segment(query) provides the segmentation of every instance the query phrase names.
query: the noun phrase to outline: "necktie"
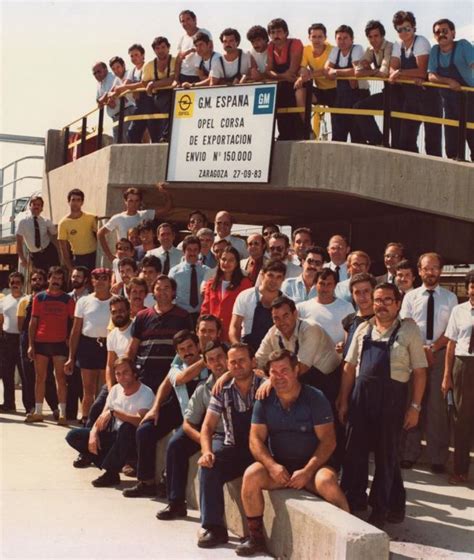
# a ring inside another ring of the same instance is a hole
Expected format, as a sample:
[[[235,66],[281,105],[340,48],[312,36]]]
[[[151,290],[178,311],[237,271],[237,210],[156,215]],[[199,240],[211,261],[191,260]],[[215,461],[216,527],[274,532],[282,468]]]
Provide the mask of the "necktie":
[[[40,230],[37,216],[34,216],[34,239],[35,247],[39,249],[41,247]]]
[[[163,271],[162,271],[164,275],[168,275],[170,268],[170,262],[169,251],[165,251],[165,261],[163,267]]]
[[[469,346],[469,351],[468,349],[469,354],[474,354],[474,321],[471,327],[471,332]]]
[[[339,270],[340,272],[340,267],[338,264],[335,268],[336,279],[336,283],[338,283],[340,281],[340,277]]]
[[[426,336],[427,340],[433,340],[434,322],[434,290],[428,290],[429,294],[428,304],[427,311],[427,321]]]
[[[196,308],[199,302],[198,297],[198,289],[197,274],[196,265],[192,264],[191,266],[191,270],[190,293],[190,298],[189,302],[191,307]]]
[[[201,255],[201,262],[204,266],[206,262],[207,255]]]

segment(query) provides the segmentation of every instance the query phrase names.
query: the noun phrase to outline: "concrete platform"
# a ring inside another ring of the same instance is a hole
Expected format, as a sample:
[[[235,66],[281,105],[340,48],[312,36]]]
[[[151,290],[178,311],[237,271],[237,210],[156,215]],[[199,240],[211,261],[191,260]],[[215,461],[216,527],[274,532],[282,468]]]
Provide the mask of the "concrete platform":
[[[0,415],[0,520],[0,558],[47,559],[83,558],[88,560],[121,558],[140,559],[236,558],[233,549],[239,540],[234,535],[226,547],[208,551],[197,548],[196,538],[199,527],[198,514],[195,510],[184,520],[167,523],[156,521],[155,514],[163,505],[154,499],[123,499],[120,490],[133,484],[133,480],[122,477],[121,489],[94,489],[89,482],[98,476],[97,469],[76,470],[71,465],[76,453],[63,441],[68,429],[56,426],[49,418],[43,425],[24,425],[24,414]],[[388,525],[391,560],[447,558],[452,559],[474,559],[474,487],[453,487],[448,484],[446,476],[436,476],[422,468],[404,473],[408,495],[407,520],[401,525]],[[318,560],[322,557],[315,550],[310,555],[294,554],[291,558]],[[298,541],[305,539],[307,531],[298,535]],[[284,514],[278,509],[278,520]]]

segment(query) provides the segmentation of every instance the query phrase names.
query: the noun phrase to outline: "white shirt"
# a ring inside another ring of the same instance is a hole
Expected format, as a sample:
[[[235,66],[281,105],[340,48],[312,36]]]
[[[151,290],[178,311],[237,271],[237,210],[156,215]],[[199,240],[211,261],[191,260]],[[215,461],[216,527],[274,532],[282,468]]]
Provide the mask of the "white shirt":
[[[104,300],[99,300],[93,293],[80,299],[76,304],[74,316],[83,319],[82,331],[82,335],[94,338],[106,338],[108,333],[107,328],[110,321],[110,306],[109,306],[111,298]]]
[[[323,304],[319,303],[314,299],[297,305],[300,318],[320,325],[332,339],[334,343],[344,342],[345,336],[345,332],[342,323],[342,319],[351,313],[355,312],[354,307],[347,301],[336,298],[331,304]]]
[[[241,258],[245,258],[249,256],[248,253],[246,242],[242,239],[233,235],[229,235],[224,238],[220,237],[216,232],[214,243],[215,243],[223,239],[227,240],[240,254]]]
[[[215,57],[211,66],[210,76],[216,78],[221,79],[225,78],[226,79],[234,78],[239,70],[239,56],[234,60],[229,62],[225,58],[223,54],[221,57]],[[250,52],[242,52],[240,62],[240,72],[241,76],[249,73],[251,62]],[[225,70],[225,75],[223,71],[223,66]],[[220,63],[222,59],[223,64]]]
[[[114,385],[109,392],[105,406],[106,409],[114,410],[117,409],[130,415],[135,415],[140,411],[147,411],[152,407],[155,396],[152,390],[147,386],[140,383],[140,387],[134,394],[127,396],[124,392],[123,387],[119,384]],[[117,431],[124,422],[115,416],[113,430]]]
[[[116,77],[113,73],[109,71],[103,80],[97,84],[97,93],[96,98],[97,100],[103,96],[104,94],[109,92],[112,88]],[[114,108],[108,105],[106,106],[107,114],[112,118],[119,113],[120,109],[120,105],[117,101]]]
[[[191,53],[181,62],[181,68],[180,73],[189,76],[197,76],[197,72],[196,69],[199,65],[201,58],[197,53]],[[184,52],[195,48],[193,40],[196,34],[199,32],[205,33],[212,41],[212,34],[207,30],[202,28],[198,28],[195,34],[189,36],[186,32],[180,39],[177,47],[178,52]]]
[[[347,268],[347,264],[345,261],[342,265],[337,265],[331,261],[329,262],[324,264],[322,268],[329,268],[335,272],[336,272],[336,267],[339,266],[339,280],[340,282],[349,278],[349,276]]]
[[[114,351],[118,358],[122,357],[126,354],[131,338],[131,330],[133,322],[132,320],[129,325],[126,329],[122,330],[116,326],[107,336],[107,351]]]
[[[255,61],[257,66],[257,68],[260,73],[264,73],[266,68],[268,57],[268,49],[267,49],[262,53],[257,52],[252,46],[249,51],[249,52],[251,56]]]
[[[296,277],[285,279],[282,285],[281,289],[282,293],[291,299],[296,303],[300,303],[311,299],[317,296],[317,291],[315,285],[313,285],[308,292],[302,276],[300,275]]]
[[[120,78],[116,75],[112,86],[113,88],[124,84],[125,80],[130,80],[131,82],[134,74],[134,71],[126,71],[123,78]],[[125,95],[126,100],[125,107],[130,105],[135,106],[135,100],[132,93]],[[120,100],[116,98],[116,103],[119,104]]]
[[[183,252],[176,247],[172,246],[168,251],[170,260],[170,269],[180,263],[183,257]],[[160,245],[160,247],[147,251],[146,256],[155,256],[159,258],[163,267],[165,263],[166,257],[166,251]]]
[[[404,296],[400,312],[401,318],[412,318],[417,324],[421,331],[423,338],[425,344],[431,343],[439,338],[446,330],[451,313],[453,309],[457,304],[457,298],[454,293],[438,285],[434,290],[434,306],[433,339],[428,340],[426,336],[427,320],[427,312],[429,295],[428,290],[424,285],[409,292]]]
[[[474,307],[469,300],[461,304],[456,305],[453,309],[445,332],[446,337],[456,342],[455,353],[456,356],[474,356],[469,351],[470,338],[474,328]]]
[[[423,36],[416,35],[414,42],[409,49],[405,49],[405,56],[409,58],[412,54],[415,56],[429,55],[431,48],[429,41]],[[402,42],[398,42],[394,43],[392,51],[392,57],[400,59],[401,57],[401,52]]]
[[[352,296],[350,290],[350,278],[347,279],[340,281],[336,286],[334,294],[336,298],[342,299],[352,304]]]
[[[51,220],[43,218],[42,216],[38,216],[38,222],[40,234],[40,248],[35,247],[35,234],[34,219],[33,214],[29,213],[18,222],[16,233],[22,236],[25,243],[30,253],[36,253],[46,248],[50,242],[50,236],[54,236],[57,232],[56,226],[52,222]]]
[[[257,303],[256,287],[252,287],[242,291],[237,297],[233,307],[233,314],[237,315],[243,318],[241,336],[242,338],[246,335],[251,333],[254,314]],[[259,293],[259,301],[261,297]]]
[[[105,225],[105,228],[110,231],[116,230],[117,234],[117,239],[127,238],[129,229],[134,228],[141,222],[147,220],[153,220],[155,217],[155,209],[148,209],[146,210],[139,210],[135,215],[128,215],[125,211],[121,213],[112,216]]]
[[[17,323],[17,310],[19,302],[23,298],[23,294],[16,298],[9,294],[0,300],[0,315],[3,315],[3,331],[10,334],[19,334]]]
[[[353,65],[364,58],[364,50],[362,46],[357,44],[354,44],[351,49],[345,57],[341,52],[339,59],[339,66],[341,69],[348,68],[349,57],[352,53],[351,61]],[[335,65],[337,60],[338,53],[340,49],[337,47],[333,47],[330,53],[328,60]],[[369,84],[367,80],[358,80],[359,89],[369,89]]]

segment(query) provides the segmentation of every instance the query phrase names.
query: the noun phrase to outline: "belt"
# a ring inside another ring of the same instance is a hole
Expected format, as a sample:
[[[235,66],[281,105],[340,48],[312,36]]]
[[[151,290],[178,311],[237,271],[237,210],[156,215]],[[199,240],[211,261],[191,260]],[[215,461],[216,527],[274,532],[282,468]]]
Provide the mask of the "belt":
[[[107,338],[105,337],[91,337],[82,334],[81,336],[82,336],[87,339],[95,341],[99,346],[103,347],[106,343]]]
[[[48,249],[50,245],[50,243],[45,247],[36,251],[31,251],[29,252],[33,255],[42,253]]]
[[[20,333],[9,333],[5,331],[3,331],[3,334],[5,338],[11,337],[9,338],[18,338]]]

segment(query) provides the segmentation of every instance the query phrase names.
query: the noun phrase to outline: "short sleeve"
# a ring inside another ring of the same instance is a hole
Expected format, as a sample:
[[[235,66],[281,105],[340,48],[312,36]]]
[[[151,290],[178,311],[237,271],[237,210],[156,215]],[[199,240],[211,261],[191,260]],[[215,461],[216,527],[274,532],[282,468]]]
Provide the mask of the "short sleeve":
[[[409,320],[410,327],[410,331],[408,349],[410,357],[410,365],[412,369],[422,368],[426,368],[428,365],[424,348],[422,335],[420,330],[418,326],[415,322]]]
[[[363,59],[364,57],[364,51],[362,46],[360,45],[354,45],[353,51],[352,54],[352,59],[353,63],[357,62]]]
[[[254,405],[252,415],[251,423],[254,424],[267,424],[267,422],[264,405],[262,401],[257,400]]]
[[[29,301],[29,296],[25,296],[25,297],[21,299],[18,305],[17,310],[17,317],[25,317],[26,313],[26,309],[28,305]]]
[[[64,219],[60,221],[58,225],[58,240],[67,240],[67,230],[66,228]]]
[[[418,35],[414,45],[413,50],[414,55],[417,56],[429,55],[431,50],[431,46],[429,42],[426,38]]]
[[[396,42],[398,43],[394,43],[392,51],[392,58],[395,58],[400,59],[401,55],[400,43]]]
[[[445,336],[449,339],[453,341],[457,341],[459,336],[459,329],[456,320],[456,313],[453,311],[450,316],[447,327],[445,332]]]
[[[139,210],[140,218],[143,220],[154,220],[155,216],[155,210],[153,209],[148,209],[140,211]]]
[[[39,316],[41,309],[41,303],[38,298],[38,296],[36,296],[33,298],[32,309],[32,316],[36,317]],[[0,302],[0,307],[1,305],[1,300]]]
[[[221,61],[221,57],[219,55],[218,57],[214,57],[214,58],[211,65],[210,76],[218,79],[223,77]]]
[[[75,305],[74,315],[75,317],[83,319],[84,317],[84,306],[85,306],[84,302],[85,298],[80,298],[77,302],[76,307]]]
[[[205,389],[205,385],[199,385],[190,399],[184,415],[184,418],[190,423],[197,426],[202,422],[206,412],[206,408],[203,399],[203,394]]]
[[[72,297],[69,297],[68,306],[68,315],[71,320],[74,316],[75,310],[75,305],[76,305]]]
[[[335,64],[337,59],[338,50],[340,50],[336,47],[333,47],[329,55],[328,60],[330,63]]]
[[[355,332],[348,351],[344,359],[347,362],[354,366],[356,366],[358,362],[359,358],[359,342],[362,335],[362,331],[366,328],[368,323],[364,322],[357,328]]]
[[[168,378],[173,387],[176,387],[176,380],[177,376],[181,371],[181,369],[176,367],[172,367],[169,371],[168,376]]]
[[[233,307],[233,309],[232,313],[241,317],[244,317],[246,312],[248,295],[244,292],[241,292],[237,297]]]
[[[150,61],[145,64],[142,76],[142,81],[147,82],[152,81],[154,79],[153,70],[153,61]]]
[[[118,213],[117,215],[113,215],[106,223],[104,227],[108,230],[111,231],[115,230],[117,228],[117,224],[119,217]]]
[[[224,409],[223,404],[223,395],[222,391],[217,395],[212,395],[211,398],[208,409],[211,412],[216,415],[221,415]]]
[[[138,314],[132,324],[131,331],[131,337],[134,338],[140,339],[143,328],[142,327],[143,320]]]
[[[322,392],[314,388],[310,393],[311,409],[312,416],[313,426],[317,426],[330,423],[334,421],[334,419],[330,403],[329,402]]]
[[[439,49],[438,45],[436,45],[431,48],[429,57],[428,66],[428,72],[433,73],[434,73],[438,72],[437,55],[437,49]]]
[[[46,224],[47,230],[51,235],[56,235],[57,231],[57,229],[56,227],[51,220],[47,219],[45,220]]]

